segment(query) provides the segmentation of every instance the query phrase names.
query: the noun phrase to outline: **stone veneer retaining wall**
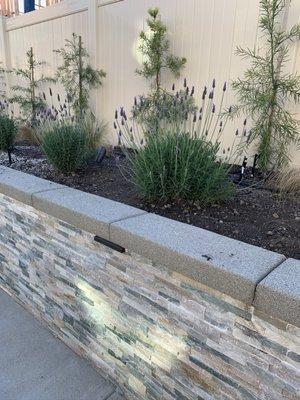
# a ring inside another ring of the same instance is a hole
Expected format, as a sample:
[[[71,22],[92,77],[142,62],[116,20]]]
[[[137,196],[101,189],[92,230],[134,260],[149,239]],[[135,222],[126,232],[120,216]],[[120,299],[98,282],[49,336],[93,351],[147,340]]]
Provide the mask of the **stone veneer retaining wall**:
[[[128,399],[164,399],[168,400],[223,399],[300,399],[300,297],[299,292],[300,262],[294,260],[196,228],[137,210],[133,208],[45,181],[4,167],[0,172],[0,286],[27,308],[60,338],[78,353],[90,360],[123,388]],[[127,248],[126,253],[121,253],[95,241],[94,234]]]

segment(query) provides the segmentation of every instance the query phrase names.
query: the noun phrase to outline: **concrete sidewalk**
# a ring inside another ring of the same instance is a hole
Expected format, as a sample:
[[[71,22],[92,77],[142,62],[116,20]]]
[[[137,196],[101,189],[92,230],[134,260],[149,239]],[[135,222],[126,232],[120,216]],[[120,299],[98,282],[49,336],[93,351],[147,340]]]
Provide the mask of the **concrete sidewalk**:
[[[95,371],[86,360],[80,358],[55,337],[26,311],[0,289],[0,400],[119,400],[123,398],[116,393],[116,388]]]

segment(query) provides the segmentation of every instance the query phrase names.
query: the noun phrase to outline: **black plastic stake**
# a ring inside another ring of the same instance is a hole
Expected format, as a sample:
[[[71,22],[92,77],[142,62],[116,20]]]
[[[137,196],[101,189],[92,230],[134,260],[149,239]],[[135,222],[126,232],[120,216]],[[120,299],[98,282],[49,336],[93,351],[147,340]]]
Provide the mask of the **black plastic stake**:
[[[252,168],[252,172],[251,176],[253,177],[255,173],[256,168],[258,159],[259,158],[258,154],[255,154]]]
[[[98,236],[95,236],[94,239],[95,241],[116,251],[121,253],[125,253],[125,248],[108,240],[105,239]]]
[[[240,174],[238,182],[241,183],[243,179],[245,171],[247,165],[247,161],[248,161],[247,157],[244,157],[244,159],[241,167]]]

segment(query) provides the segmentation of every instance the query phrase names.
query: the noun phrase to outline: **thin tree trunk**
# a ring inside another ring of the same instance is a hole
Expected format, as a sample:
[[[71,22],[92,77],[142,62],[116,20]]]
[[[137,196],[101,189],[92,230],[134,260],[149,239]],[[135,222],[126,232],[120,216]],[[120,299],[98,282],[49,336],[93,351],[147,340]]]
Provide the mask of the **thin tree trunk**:
[[[35,85],[34,66],[34,60],[33,49],[31,46],[30,51],[30,78],[31,96],[32,115],[32,122],[36,121],[35,120],[36,109],[35,100]]]
[[[81,117],[83,113],[83,102],[82,99],[83,93],[82,70],[82,38],[83,37],[79,36],[79,116]]]

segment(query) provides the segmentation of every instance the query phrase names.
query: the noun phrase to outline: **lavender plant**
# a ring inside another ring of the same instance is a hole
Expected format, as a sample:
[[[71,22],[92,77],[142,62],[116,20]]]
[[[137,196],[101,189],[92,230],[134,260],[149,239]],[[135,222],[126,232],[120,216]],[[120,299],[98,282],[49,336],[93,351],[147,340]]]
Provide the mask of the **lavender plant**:
[[[14,120],[6,114],[1,112],[0,117],[0,151],[2,151],[7,152],[10,165],[12,163],[11,154],[16,133],[17,129],[17,127]]]
[[[238,99],[238,104],[232,107],[231,116],[246,114],[253,122],[252,135],[248,143],[257,142],[258,161],[261,170],[265,171],[270,168],[281,168],[289,163],[289,145],[299,143],[299,123],[287,109],[287,102],[291,101],[298,102],[300,98],[300,79],[298,75],[286,73],[285,66],[289,58],[290,43],[300,38],[300,25],[295,25],[287,33],[281,29],[281,21],[286,5],[286,0],[260,0],[261,14],[259,26],[265,40],[265,48],[256,50],[237,48],[237,54],[242,58],[250,61],[250,66],[246,71],[243,78],[236,79],[232,85]]]
[[[82,130],[78,124],[73,124],[57,122],[51,125],[50,125],[42,137],[42,148],[49,162],[60,172],[65,174],[69,174],[75,171],[77,168],[82,167],[90,156],[90,151],[85,133]]]
[[[204,204],[210,204],[225,200],[233,193],[233,185],[229,179],[230,167],[229,163],[237,154],[242,142],[248,138],[245,121],[241,132],[237,131],[233,145],[228,148],[222,148],[221,139],[230,116],[222,116],[224,96],[227,88],[225,83],[222,92],[222,98],[219,108],[214,102],[216,85],[215,80],[209,90],[206,86],[203,90],[200,110],[191,111],[185,111],[183,120],[175,120],[171,122],[162,115],[156,133],[151,133],[135,119],[129,120],[124,109],[116,112],[114,126],[117,132],[119,141],[127,157],[127,162],[124,173],[127,178],[133,181],[142,197],[151,200],[171,201],[180,199],[191,200]],[[182,102],[177,93],[172,96],[171,112],[175,114],[178,106]],[[193,94],[189,90],[189,97]]]
[[[62,56],[63,62],[57,71],[57,78],[63,85],[68,96],[69,102],[77,119],[80,119],[88,109],[89,95],[91,89],[97,88],[102,85],[102,80],[107,74],[101,69],[93,69],[91,65],[88,63],[89,55],[83,44],[81,36],[73,33],[71,40],[66,40],[65,47],[54,51],[58,54]]]
[[[45,107],[45,103],[37,92],[41,85],[47,82],[53,82],[54,79],[43,75],[39,78],[36,77],[36,73],[38,68],[46,63],[42,61],[36,61],[32,47],[26,52],[27,62],[27,66],[25,69],[19,68],[15,68],[8,72],[20,77],[25,81],[25,86],[17,85],[12,86],[12,90],[16,93],[9,99],[10,102],[19,104],[22,114],[21,119],[27,122],[32,126],[36,126],[36,120],[37,114],[41,109]]]
[[[69,98],[63,99],[60,94],[53,93],[52,88],[49,88],[49,93],[48,97],[44,91],[40,96],[51,105],[41,110],[37,113],[37,125],[35,131],[35,136],[38,143],[42,143],[43,139],[43,135],[45,131],[49,131],[55,125],[59,124],[63,125],[66,124],[76,126],[81,130],[87,141],[88,146],[91,151],[98,149],[102,142],[107,126],[103,121],[99,121],[91,111],[86,111],[82,118],[78,120],[72,113],[70,109],[71,108]],[[55,102],[56,106],[53,106]]]

